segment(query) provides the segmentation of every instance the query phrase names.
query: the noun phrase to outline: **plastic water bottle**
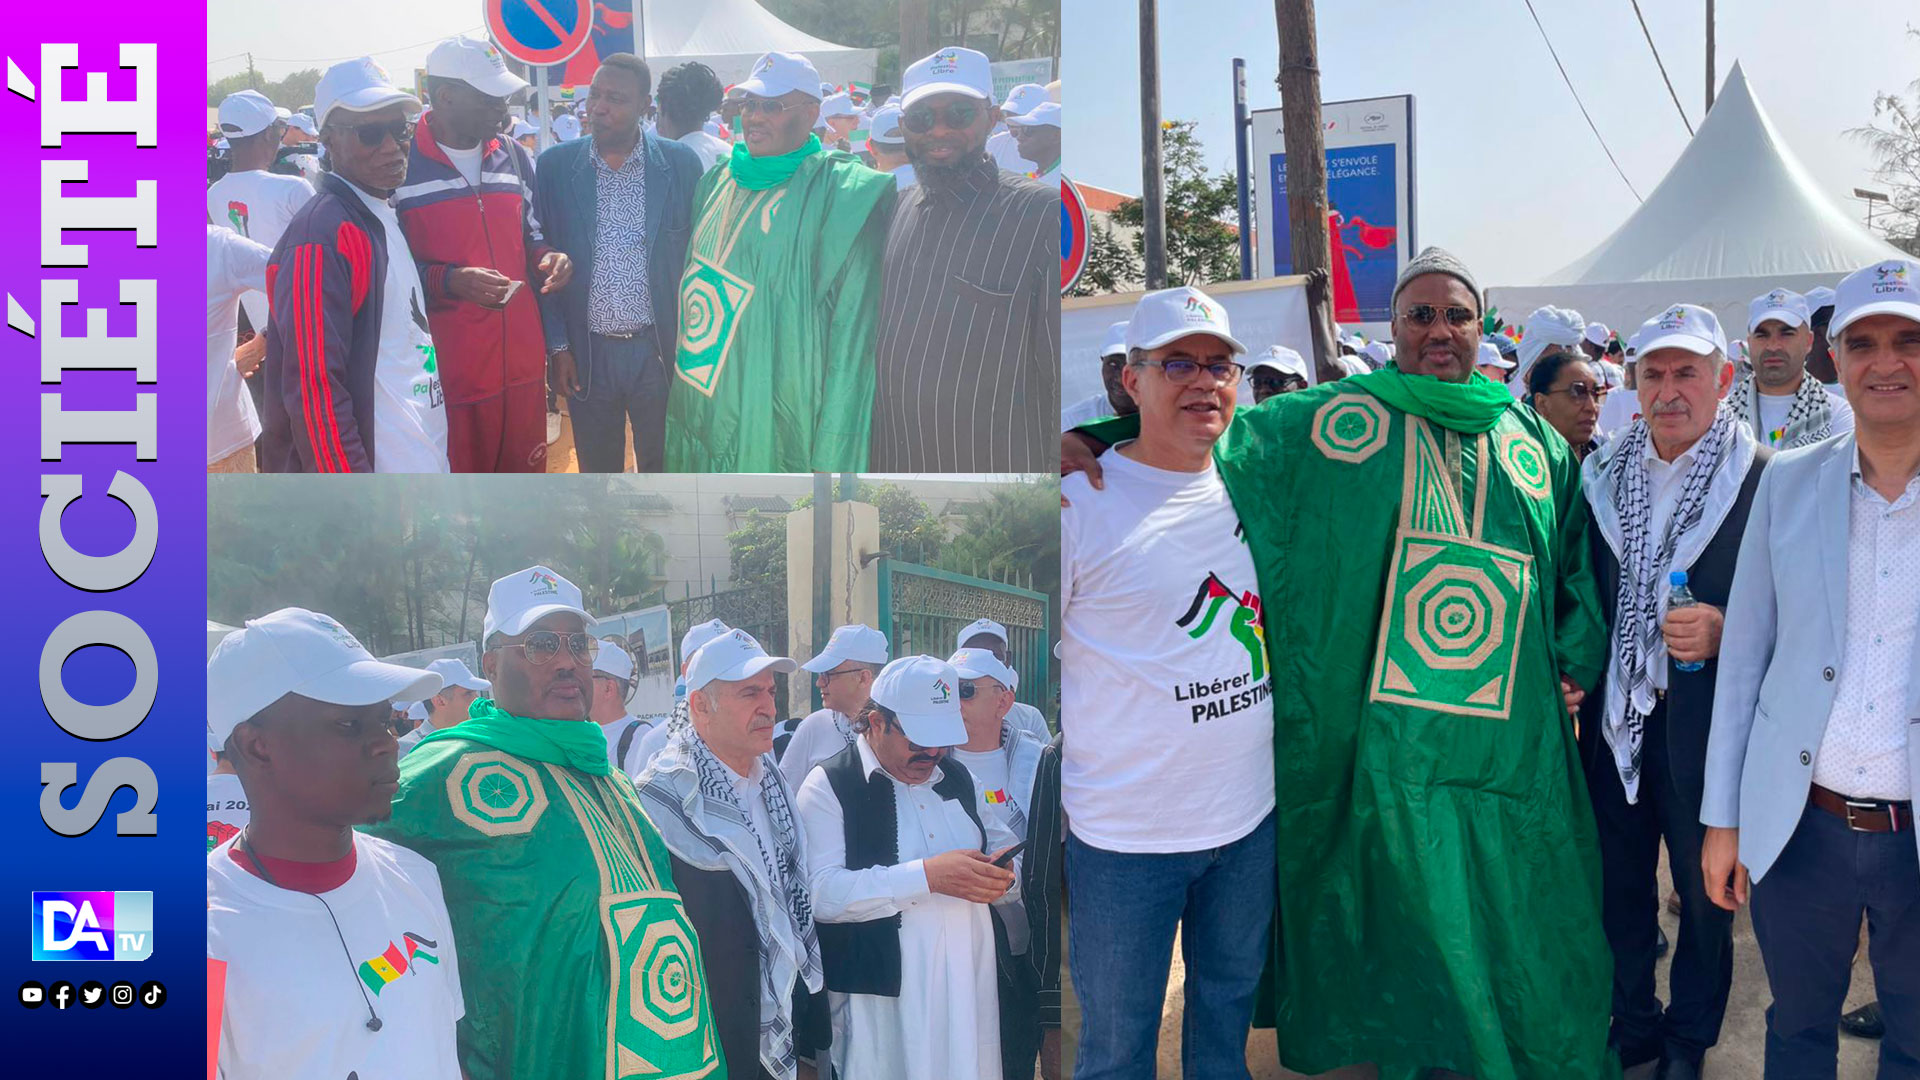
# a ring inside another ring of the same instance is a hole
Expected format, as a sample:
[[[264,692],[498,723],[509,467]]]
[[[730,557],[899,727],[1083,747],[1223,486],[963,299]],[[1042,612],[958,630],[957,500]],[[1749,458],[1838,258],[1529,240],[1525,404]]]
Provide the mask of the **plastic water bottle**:
[[[1667,605],[1669,612],[1698,605],[1697,601],[1688,588],[1688,573],[1682,570],[1670,571],[1670,591]],[[1704,666],[1704,661],[1684,662],[1674,659],[1673,664],[1678,671],[1693,672],[1701,670]]]

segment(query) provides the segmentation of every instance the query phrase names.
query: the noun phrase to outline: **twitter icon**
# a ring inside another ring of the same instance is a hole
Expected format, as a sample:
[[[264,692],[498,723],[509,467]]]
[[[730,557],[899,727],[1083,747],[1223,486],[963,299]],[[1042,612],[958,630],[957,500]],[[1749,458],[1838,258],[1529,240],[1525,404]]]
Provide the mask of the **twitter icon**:
[[[102,984],[95,981],[88,981],[80,987],[80,1004],[89,1009],[98,1009],[105,1001],[105,989]]]

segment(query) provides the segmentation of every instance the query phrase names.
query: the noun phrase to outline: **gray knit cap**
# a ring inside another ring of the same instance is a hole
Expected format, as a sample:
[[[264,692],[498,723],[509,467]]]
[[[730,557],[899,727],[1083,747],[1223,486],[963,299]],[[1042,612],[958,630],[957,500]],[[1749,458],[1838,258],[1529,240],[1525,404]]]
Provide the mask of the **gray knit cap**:
[[[1484,299],[1475,279],[1463,262],[1449,252],[1436,246],[1429,246],[1408,263],[1397,279],[1390,300],[1390,305],[1397,310],[1397,298],[1409,282],[1418,277],[1436,273],[1451,276],[1463,283],[1473,295],[1477,311],[1484,314]]]

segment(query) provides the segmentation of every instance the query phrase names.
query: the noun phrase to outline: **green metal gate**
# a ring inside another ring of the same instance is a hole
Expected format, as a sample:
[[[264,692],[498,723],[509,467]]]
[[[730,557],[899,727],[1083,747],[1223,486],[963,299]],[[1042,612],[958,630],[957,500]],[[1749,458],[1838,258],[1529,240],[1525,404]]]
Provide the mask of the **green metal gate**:
[[[1043,593],[949,571],[888,560],[879,563],[878,598],[893,657],[924,654],[945,658],[953,653],[960,629],[982,617],[1004,624],[1009,632],[1009,665],[1021,676],[1016,698],[1053,717],[1056,699],[1052,683],[1049,601]]]
[[[730,627],[744,630],[753,635],[771,656],[788,656],[787,593],[782,584],[747,586],[688,598],[670,603],[675,671],[679,670],[687,658],[679,656],[679,639],[693,626],[717,618]],[[775,683],[779,717],[794,715],[788,711],[786,680],[778,679]]]

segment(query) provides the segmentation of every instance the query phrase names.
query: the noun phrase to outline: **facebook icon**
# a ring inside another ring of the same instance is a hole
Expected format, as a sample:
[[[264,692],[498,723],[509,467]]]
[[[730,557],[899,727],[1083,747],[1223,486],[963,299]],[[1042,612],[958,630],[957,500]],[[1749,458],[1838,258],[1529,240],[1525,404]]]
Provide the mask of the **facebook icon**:
[[[152,953],[152,901],[150,892],[34,892],[32,906],[33,959],[37,961],[144,960]]]

